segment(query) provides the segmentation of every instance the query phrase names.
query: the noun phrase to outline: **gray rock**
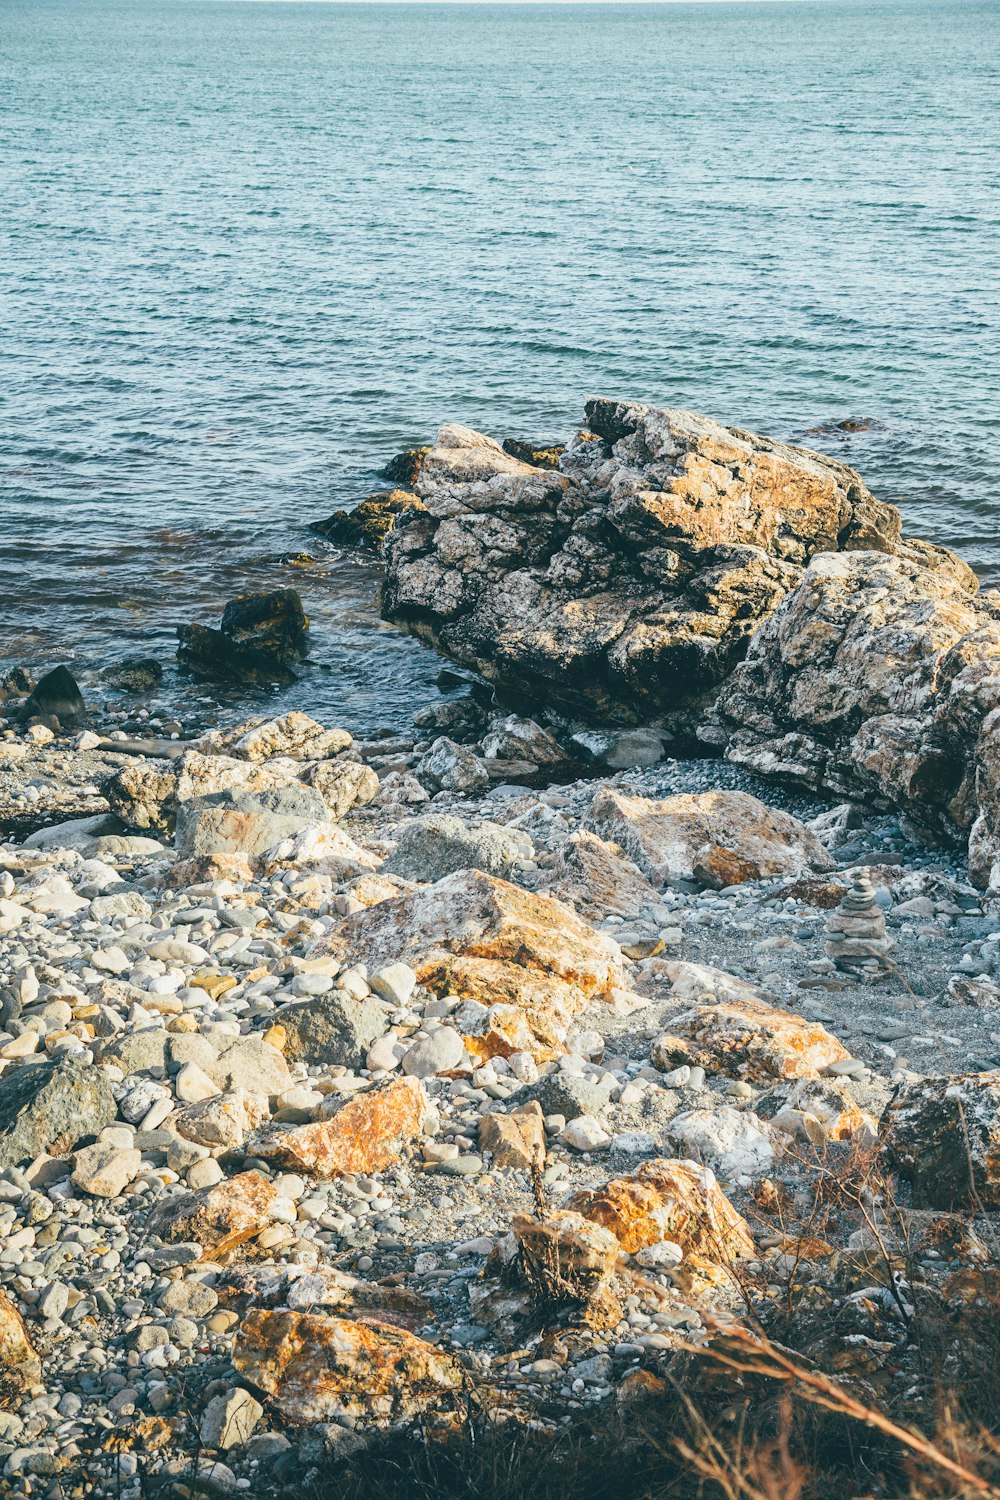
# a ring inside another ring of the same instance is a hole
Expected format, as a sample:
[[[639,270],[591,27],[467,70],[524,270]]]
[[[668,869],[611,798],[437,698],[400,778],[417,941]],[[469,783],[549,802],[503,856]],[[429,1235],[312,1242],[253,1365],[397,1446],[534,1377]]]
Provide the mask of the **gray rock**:
[[[491,822],[472,827],[455,816],[442,814],[415,818],[404,826],[395,850],[382,867],[383,871],[412,880],[433,882],[463,868],[475,868],[503,877],[520,858],[532,858],[534,852],[531,839],[523,833]]]
[[[653,765],[664,758],[664,742],[661,735],[652,729],[637,728],[623,731],[582,731],[572,735],[572,743],[582,751],[586,757],[614,769],[626,769]]]
[[[284,1054],[291,1061],[338,1064],[350,1068],[364,1067],[369,1048],[388,1028],[388,1018],[384,1004],[372,998],[354,999],[340,990],[289,1006],[277,1012],[275,1018],[286,1031]]]
[[[148,1027],[143,1029],[117,1036],[102,1045],[100,1053],[101,1061],[110,1063],[120,1068],[126,1076],[149,1072],[163,1073],[166,1067],[168,1035],[163,1027]]]
[[[517,1098],[522,1102],[537,1100],[546,1116],[559,1115],[570,1121],[582,1115],[597,1116],[606,1108],[615,1087],[614,1078],[607,1076],[598,1081],[583,1075],[566,1072],[557,1069],[520,1093]]]
[[[452,1027],[442,1026],[437,1028],[426,1037],[415,1042],[408,1048],[402,1059],[402,1069],[404,1073],[419,1079],[424,1079],[445,1071],[450,1071],[470,1060],[462,1036]]]
[[[15,1166],[45,1153],[52,1156],[65,1156],[83,1139],[95,1135],[117,1118],[117,1104],[109,1082],[100,1070],[92,1066],[83,1066],[67,1059],[57,1064],[37,1062],[10,1069],[0,1077],[0,1168]]]
[[[415,771],[420,781],[435,789],[442,789],[460,792],[475,792],[485,790],[490,784],[488,771],[484,763],[472,750],[445,737],[440,737],[434,741],[430,749],[417,764]]]
[[[327,821],[327,806],[316,790],[297,784],[251,793],[220,792],[182,802],[178,807],[175,842],[178,852],[187,858],[235,852],[260,855],[310,825]]]

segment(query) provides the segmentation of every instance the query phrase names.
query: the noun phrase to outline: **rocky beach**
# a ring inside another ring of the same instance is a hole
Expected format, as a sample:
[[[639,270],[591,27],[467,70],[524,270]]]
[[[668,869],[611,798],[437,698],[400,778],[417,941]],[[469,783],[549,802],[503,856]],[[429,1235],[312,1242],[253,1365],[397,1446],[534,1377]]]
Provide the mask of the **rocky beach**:
[[[0,1493],[13,1497],[466,1494],[443,1476],[521,1443],[543,1481],[518,1489],[478,1475],[476,1493],[590,1496],[623,1463],[640,1493],[796,1500],[814,1495],[1000,1495],[1000,1457],[988,1433],[1000,1336],[1000,601],[952,551],[902,534],[900,515],[844,463],[685,411],[594,398],[568,442],[498,441],[456,424],[391,463],[384,491],[314,529],[382,558],[381,614],[442,654],[442,701],[417,712],[410,731],[359,736],[297,710],[185,725],[159,695],[157,661],[115,663],[102,701],[86,701],[60,664],[38,682],[11,661],[0,685]],[[291,684],[308,644],[308,586],[233,599],[216,627],[181,626],[180,666],[204,683]]]

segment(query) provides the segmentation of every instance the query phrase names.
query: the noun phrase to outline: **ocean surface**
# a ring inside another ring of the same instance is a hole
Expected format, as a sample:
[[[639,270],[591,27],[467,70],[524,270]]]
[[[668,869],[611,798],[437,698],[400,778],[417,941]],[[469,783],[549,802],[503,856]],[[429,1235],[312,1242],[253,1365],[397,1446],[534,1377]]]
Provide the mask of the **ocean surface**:
[[[568,436],[591,392],[682,406],[824,449],[858,467],[876,492],[900,505],[909,531],[958,547],[988,580],[1000,579],[998,355],[1000,344],[1000,16],[996,3],[767,3],[574,5],[245,3],[235,0],[0,0],[0,663],[69,664],[96,695],[95,671],[123,654],[153,654],[170,666],[178,621],[217,622],[224,601],[240,589],[296,584],[312,619],[312,659],[297,687],[269,699],[360,730],[399,724],[436,693],[437,657],[375,617],[376,570],[317,541],[307,524],[379,487],[375,472],[401,445],[426,440],[445,419],[534,440]],[[195,709],[207,699],[168,673],[165,695]],[[812,432],[847,420],[871,422],[864,432]],[[319,560],[303,568],[286,560],[304,550]]]

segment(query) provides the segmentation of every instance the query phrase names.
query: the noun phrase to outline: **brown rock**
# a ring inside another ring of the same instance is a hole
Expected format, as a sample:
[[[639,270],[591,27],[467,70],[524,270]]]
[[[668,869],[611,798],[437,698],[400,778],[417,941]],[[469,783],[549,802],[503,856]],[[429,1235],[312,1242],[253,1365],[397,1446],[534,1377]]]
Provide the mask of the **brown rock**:
[[[617,1264],[621,1248],[614,1234],[578,1212],[552,1212],[543,1219],[520,1214],[513,1218],[512,1227],[519,1249],[522,1272],[537,1296],[556,1304],[566,1301],[588,1305],[604,1292]]]
[[[512,1110],[507,1114],[491,1113],[481,1117],[478,1135],[480,1150],[492,1153],[494,1167],[528,1170],[543,1168],[545,1159],[545,1133],[543,1112],[536,1100]]]
[[[358,1419],[400,1420],[411,1418],[462,1386],[461,1370],[446,1356],[406,1331],[374,1322],[360,1322],[338,1317],[287,1311],[252,1310],[241,1322],[232,1357],[237,1371],[257,1389],[266,1393],[284,1420],[295,1425],[333,1420],[343,1413]]]
[[[262,1231],[270,1221],[271,1209],[278,1196],[275,1186],[258,1171],[248,1171],[206,1189],[161,1199],[151,1212],[148,1222],[151,1232],[170,1242],[195,1241],[216,1258],[223,1258]]]
[[[332,1117],[301,1126],[271,1124],[255,1134],[246,1149],[261,1158],[289,1168],[305,1170],[321,1178],[379,1171],[399,1160],[403,1148],[421,1135],[428,1105],[422,1084],[416,1078],[404,1077],[379,1084],[349,1098]]]
[[[550,894],[571,905],[582,916],[594,920],[603,920],[609,914],[632,915],[646,906],[659,903],[659,894],[620,845],[606,840],[587,830],[581,830],[571,835],[559,851],[552,872]]]
[[[29,1389],[39,1380],[41,1373],[41,1363],[29,1337],[26,1325],[15,1305],[4,1292],[0,1290],[0,1398],[11,1399]]]
[[[950,1210],[964,1207],[982,1211],[1000,1208],[1000,1071],[929,1079],[900,1088],[885,1109],[880,1125],[888,1160],[912,1186],[916,1206]]]
[[[634,722],[669,714],[690,732],[692,716],[741,654],[752,631],[798,583],[805,563],[816,552],[862,547],[893,551],[898,545],[899,513],[873,498],[855,472],[821,455],[716,423],[695,413],[596,399],[587,403],[587,426],[559,457],[559,472],[521,461],[484,435],[452,425],[441,430],[414,483],[428,513],[404,513],[388,537],[383,611],[492,680],[614,720]]]
[[[679,1245],[684,1255],[683,1267],[690,1275],[710,1285],[728,1281],[730,1265],[755,1253],[749,1226],[721,1191],[712,1172],[690,1161],[660,1159],[647,1163],[632,1176],[611,1180],[601,1188],[580,1192],[571,1201],[570,1208],[610,1230],[629,1255],[666,1239]]]
[[[768,1083],[776,1079],[815,1078],[822,1069],[851,1057],[842,1044],[818,1023],[809,1022],[748,995],[711,1006],[697,1006],[672,1018],[672,1032],[664,1034],[652,1046],[653,1063],[667,1070],[685,1062],[749,1082]]]
[[[661,886],[673,880],[697,880],[701,885],[715,888],[782,875],[795,875],[834,868],[834,860],[802,822],[739,791],[724,791],[680,795],[658,801],[625,795],[607,788],[593,799],[586,824],[603,837],[621,844],[651,880]]]

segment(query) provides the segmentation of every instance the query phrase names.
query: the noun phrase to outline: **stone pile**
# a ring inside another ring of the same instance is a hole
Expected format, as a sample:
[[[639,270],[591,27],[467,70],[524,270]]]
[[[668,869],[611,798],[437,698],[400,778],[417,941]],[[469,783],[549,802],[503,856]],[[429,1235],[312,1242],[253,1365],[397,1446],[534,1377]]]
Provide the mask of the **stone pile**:
[[[878,903],[873,885],[865,872],[860,872],[844,895],[839,905],[826,919],[826,953],[840,969],[859,966],[879,968],[888,965],[892,944],[887,937],[885,915]]]

